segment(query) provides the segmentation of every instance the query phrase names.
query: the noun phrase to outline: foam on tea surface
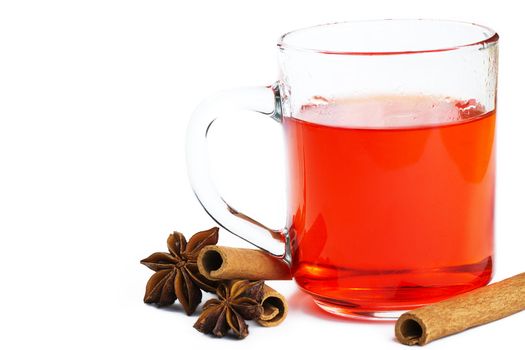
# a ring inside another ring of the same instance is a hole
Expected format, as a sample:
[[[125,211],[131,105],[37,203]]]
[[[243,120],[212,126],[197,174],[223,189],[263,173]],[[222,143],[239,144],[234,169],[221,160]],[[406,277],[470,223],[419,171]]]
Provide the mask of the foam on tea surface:
[[[316,124],[340,127],[369,128],[383,128],[416,127],[428,125],[434,125],[464,121],[480,116],[486,112],[484,107],[476,101],[472,99],[464,101],[453,99],[448,97],[390,95],[392,96],[379,96],[331,100],[320,96],[314,96],[309,103],[302,106],[298,115],[293,117]]]

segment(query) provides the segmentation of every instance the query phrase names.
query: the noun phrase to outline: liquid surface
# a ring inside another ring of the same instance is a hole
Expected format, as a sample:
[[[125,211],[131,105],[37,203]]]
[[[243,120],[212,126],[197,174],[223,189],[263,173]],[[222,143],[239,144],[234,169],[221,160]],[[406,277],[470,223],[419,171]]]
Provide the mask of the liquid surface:
[[[318,301],[361,311],[406,309],[443,299],[488,283],[492,271],[495,158],[494,149],[495,111],[487,112],[475,101],[458,101],[433,97],[382,96],[369,98],[330,101],[317,97],[315,103],[303,106],[296,118],[284,118],[289,160],[289,224],[292,242],[294,276],[300,287],[313,295]]]

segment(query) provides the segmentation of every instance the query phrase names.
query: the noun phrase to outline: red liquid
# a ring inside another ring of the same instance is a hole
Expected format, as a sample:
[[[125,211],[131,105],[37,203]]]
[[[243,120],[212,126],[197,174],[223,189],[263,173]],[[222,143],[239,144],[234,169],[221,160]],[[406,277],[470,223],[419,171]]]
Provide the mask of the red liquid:
[[[305,105],[296,118],[284,118],[289,160],[289,223],[292,246],[294,276],[300,287],[314,296],[317,301],[326,306],[364,312],[406,309],[436,301],[488,284],[492,273],[495,160],[494,146],[495,112],[485,113],[484,108],[473,101],[462,102],[426,97],[384,97],[340,100],[331,103]]]

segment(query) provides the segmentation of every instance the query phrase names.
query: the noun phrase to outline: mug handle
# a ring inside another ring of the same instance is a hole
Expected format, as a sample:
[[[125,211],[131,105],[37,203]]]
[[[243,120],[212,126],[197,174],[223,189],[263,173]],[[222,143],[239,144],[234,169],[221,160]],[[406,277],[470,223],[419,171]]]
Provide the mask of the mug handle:
[[[271,86],[233,89],[221,92],[203,101],[194,112],[189,123],[187,134],[186,157],[189,177],[194,193],[205,210],[218,224],[228,231],[261,249],[271,254],[282,258],[289,263],[291,258],[288,232],[286,228],[279,230],[271,229],[257,221],[231,207],[219,194],[210,176],[207,147],[207,135],[214,121],[219,117],[231,116],[235,110],[253,111],[271,118],[280,123],[282,122],[282,111],[278,83]]]

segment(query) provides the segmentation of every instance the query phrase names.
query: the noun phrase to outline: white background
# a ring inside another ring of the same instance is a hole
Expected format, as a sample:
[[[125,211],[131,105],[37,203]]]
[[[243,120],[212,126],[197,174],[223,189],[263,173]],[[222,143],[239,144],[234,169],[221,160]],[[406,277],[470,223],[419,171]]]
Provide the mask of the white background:
[[[516,7],[519,1],[283,1],[106,1],[1,1],[0,7],[0,349],[19,349],[40,346],[46,348],[153,348],[175,349],[192,344],[213,349],[327,347],[355,349],[403,349],[393,338],[393,325],[348,321],[320,312],[309,298],[297,290],[293,282],[269,283],[289,298],[290,314],[285,323],[275,329],[250,326],[250,336],[242,341],[213,339],[192,329],[196,316],[187,318],[177,305],[164,311],[142,304],[144,286],[151,272],[137,262],[154,251],[165,251],[165,239],[173,229],[189,234],[213,225],[192,194],[185,171],[185,131],[191,112],[201,99],[218,90],[230,87],[271,84],[277,77],[276,42],[280,34],[303,26],[343,20],[391,18],[444,18],[471,21],[491,26],[501,34],[498,109],[498,151],[496,281],[524,271],[525,123],[523,112],[525,67],[523,13]],[[281,130],[275,122],[252,119],[249,123],[225,127],[217,138],[225,141],[214,163],[219,187],[234,205],[272,226],[280,227],[285,213]],[[509,348],[523,348],[524,312],[507,319],[428,344],[428,349],[495,348],[501,341]],[[222,230],[220,244],[244,246],[244,242]]]

